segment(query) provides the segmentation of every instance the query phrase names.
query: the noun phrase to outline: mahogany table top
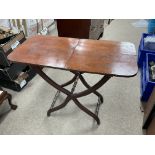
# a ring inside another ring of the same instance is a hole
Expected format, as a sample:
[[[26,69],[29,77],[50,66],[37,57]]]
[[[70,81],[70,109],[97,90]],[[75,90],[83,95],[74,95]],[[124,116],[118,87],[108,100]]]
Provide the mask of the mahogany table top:
[[[9,60],[13,62],[22,63],[33,65],[37,65],[41,66],[61,69],[75,71],[85,72],[90,73],[114,75],[115,76],[130,77],[136,75],[137,71],[138,71],[137,64],[136,52],[134,44],[127,42],[120,42],[104,40],[98,40],[80,39],[60,37],[49,36],[45,36],[37,35],[39,36],[34,36],[28,39],[22,44],[17,47],[8,57]]]

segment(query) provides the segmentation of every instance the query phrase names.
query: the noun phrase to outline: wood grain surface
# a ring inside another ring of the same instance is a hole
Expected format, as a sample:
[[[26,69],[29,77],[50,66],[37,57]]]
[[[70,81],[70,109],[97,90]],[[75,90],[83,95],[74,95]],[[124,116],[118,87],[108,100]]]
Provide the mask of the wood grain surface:
[[[137,71],[138,71],[136,53],[134,44],[127,42],[119,42],[103,40],[78,39],[72,38],[58,37],[48,36],[35,36],[28,39],[21,45],[14,50],[8,57],[8,59],[14,62],[23,63],[48,67],[69,70],[92,73],[101,74],[107,74],[116,76],[129,77],[136,75]]]

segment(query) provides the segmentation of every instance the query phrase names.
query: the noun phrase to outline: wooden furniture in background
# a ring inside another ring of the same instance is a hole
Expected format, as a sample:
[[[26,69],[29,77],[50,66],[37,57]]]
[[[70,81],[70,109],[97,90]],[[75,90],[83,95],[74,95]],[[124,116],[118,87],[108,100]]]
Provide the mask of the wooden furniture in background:
[[[84,39],[98,39],[103,36],[104,28],[104,19],[57,19],[57,22],[58,36],[63,37],[79,38]]]
[[[148,102],[146,104],[145,102],[144,111],[143,126],[143,128],[146,134],[149,135],[155,135],[155,87],[152,92],[150,97],[149,98]]]
[[[135,47],[132,43],[124,42],[120,42],[101,40],[103,41],[95,40],[82,39],[68,38],[47,36],[36,36],[27,40],[12,53],[8,57],[8,59],[14,62],[23,63],[31,65],[34,70],[47,82],[59,91],[56,94],[50,109],[48,110],[47,115],[50,116],[50,113],[58,110],[66,106],[69,102],[71,100],[82,110],[96,120],[98,125],[100,122],[98,115],[99,107],[103,102],[103,98],[101,94],[97,90],[107,82],[112,76],[123,77],[131,77],[136,75],[138,70],[137,67],[137,61]],[[55,82],[44,73],[41,69],[42,66],[47,67],[61,69],[69,71],[74,75],[72,79],[65,83],[60,85]],[[98,103],[96,108],[95,113],[92,112],[83,105],[78,99],[82,97],[90,94],[93,93],[98,97]],[[99,74],[104,75],[99,82],[92,86],[89,85],[82,75],[85,73],[90,73]],[[81,92],[74,93],[75,88],[79,79],[87,89]],[[56,101],[60,93],[60,92],[65,94],[67,96],[63,103],[59,105],[54,107]],[[74,83],[71,91],[64,88],[65,86]]]
[[[11,93],[10,95],[7,91],[2,90],[2,88],[0,88],[0,105],[4,103],[4,100],[8,99],[8,102],[11,108],[11,109],[16,110],[17,106],[11,103],[13,102],[11,101],[12,99]]]

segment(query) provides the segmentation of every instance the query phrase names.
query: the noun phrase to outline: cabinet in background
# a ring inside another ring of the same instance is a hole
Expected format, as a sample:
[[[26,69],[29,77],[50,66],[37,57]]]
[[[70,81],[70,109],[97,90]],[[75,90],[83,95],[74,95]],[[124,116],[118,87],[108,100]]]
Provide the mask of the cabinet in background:
[[[58,36],[63,37],[79,38],[84,39],[98,39],[103,36],[104,30],[104,19],[58,19],[56,20],[57,22]]]
[[[145,132],[145,134],[150,135],[155,135],[155,86],[151,94],[151,96],[150,96],[148,101],[145,103],[144,110],[144,115],[143,124],[143,128]]]

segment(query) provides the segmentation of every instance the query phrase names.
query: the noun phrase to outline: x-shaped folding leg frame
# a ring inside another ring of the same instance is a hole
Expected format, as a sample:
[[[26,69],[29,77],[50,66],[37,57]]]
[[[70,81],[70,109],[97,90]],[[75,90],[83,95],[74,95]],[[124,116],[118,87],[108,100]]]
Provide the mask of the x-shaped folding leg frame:
[[[113,75],[104,75],[99,82],[92,86],[89,85],[83,77],[82,74],[84,73],[74,71],[74,72],[72,71],[73,74],[75,74],[73,78],[69,81],[61,85],[60,85],[55,82],[45,74],[39,66],[32,66],[33,69],[47,82],[51,85],[58,90],[56,94],[50,109],[48,110],[47,115],[50,116],[50,113],[58,110],[66,106],[70,100],[73,100],[74,102],[79,108],[92,117],[96,120],[98,125],[100,124],[100,120],[98,117],[98,112],[100,104],[103,103],[103,99],[102,95],[98,92],[97,93],[97,89],[98,89],[106,83],[112,76]],[[98,104],[96,109],[96,113],[94,113],[89,110],[78,101],[78,97],[79,98],[90,94],[93,93],[97,96],[98,96],[99,100],[99,104]],[[82,80],[81,81],[87,89],[81,92],[77,93],[73,93],[75,89],[77,82],[78,79]],[[60,93],[61,92],[67,95],[67,96],[63,103],[55,107],[54,106],[55,103]],[[64,87],[71,84],[74,83],[73,86],[72,90],[70,91],[64,88]]]

